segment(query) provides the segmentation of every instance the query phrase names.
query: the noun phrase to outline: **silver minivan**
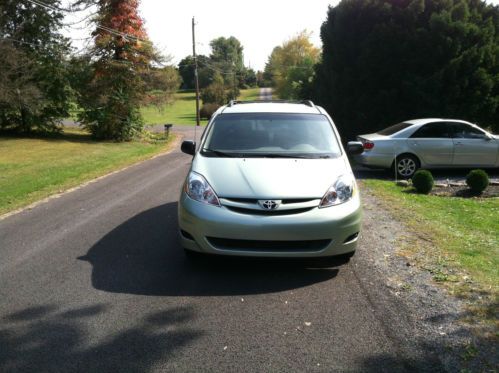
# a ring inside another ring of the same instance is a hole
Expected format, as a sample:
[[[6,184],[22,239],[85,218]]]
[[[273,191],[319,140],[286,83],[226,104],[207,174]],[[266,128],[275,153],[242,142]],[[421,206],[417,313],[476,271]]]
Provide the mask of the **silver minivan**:
[[[216,111],[208,124],[198,146],[192,141],[182,142],[182,151],[194,156],[179,199],[178,214],[181,244],[189,252],[230,255],[280,257],[311,257],[343,255],[350,256],[355,252],[361,226],[361,206],[358,189],[350,164],[333,122],[325,110],[309,101],[299,102],[233,102]],[[347,146],[352,153],[363,152],[362,143],[352,142]]]

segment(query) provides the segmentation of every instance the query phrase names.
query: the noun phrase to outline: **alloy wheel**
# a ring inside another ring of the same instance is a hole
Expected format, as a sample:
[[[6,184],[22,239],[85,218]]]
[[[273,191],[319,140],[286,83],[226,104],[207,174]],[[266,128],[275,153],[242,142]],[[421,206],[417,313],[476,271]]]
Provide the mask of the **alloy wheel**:
[[[415,172],[417,167],[416,163],[413,159],[409,158],[402,158],[397,164],[397,170],[399,174],[400,175],[407,178],[411,176]]]

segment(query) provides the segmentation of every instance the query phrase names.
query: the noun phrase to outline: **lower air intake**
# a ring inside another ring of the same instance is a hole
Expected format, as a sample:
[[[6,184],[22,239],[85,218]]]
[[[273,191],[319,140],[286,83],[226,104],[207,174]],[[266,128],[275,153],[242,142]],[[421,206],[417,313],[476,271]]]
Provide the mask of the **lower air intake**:
[[[328,239],[324,240],[288,241],[283,241],[245,240],[229,239],[221,238],[207,237],[208,242],[217,249],[224,250],[266,252],[313,252],[320,251],[327,247],[332,241]]]

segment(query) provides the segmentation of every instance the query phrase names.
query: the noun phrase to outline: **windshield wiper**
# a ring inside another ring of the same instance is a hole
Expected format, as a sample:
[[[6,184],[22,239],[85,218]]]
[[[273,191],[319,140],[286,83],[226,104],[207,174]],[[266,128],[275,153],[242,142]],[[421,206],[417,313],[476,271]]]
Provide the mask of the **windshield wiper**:
[[[259,153],[254,155],[258,157],[271,158],[290,158],[307,159],[326,158],[330,158],[330,156],[328,155],[306,154],[292,154],[272,153]]]
[[[205,152],[211,153],[221,157],[234,157],[237,155],[233,153],[228,153],[220,151],[207,148],[203,148],[202,151]]]

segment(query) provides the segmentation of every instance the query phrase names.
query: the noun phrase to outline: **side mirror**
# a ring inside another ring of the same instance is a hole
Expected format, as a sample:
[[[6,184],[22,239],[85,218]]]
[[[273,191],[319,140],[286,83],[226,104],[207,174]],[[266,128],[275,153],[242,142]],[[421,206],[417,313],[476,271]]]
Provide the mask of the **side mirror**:
[[[183,141],[181,145],[181,150],[182,152],[190,155],[194,155],[195,153],[196,148],[196,144],[194,141],[190,140],[185,140],[187,141]]]
[[[356,141],[352,141],[347,143],[347,152],[352,155],[358,155],[363,153],[364,152],[364,148],[362,142]]]

